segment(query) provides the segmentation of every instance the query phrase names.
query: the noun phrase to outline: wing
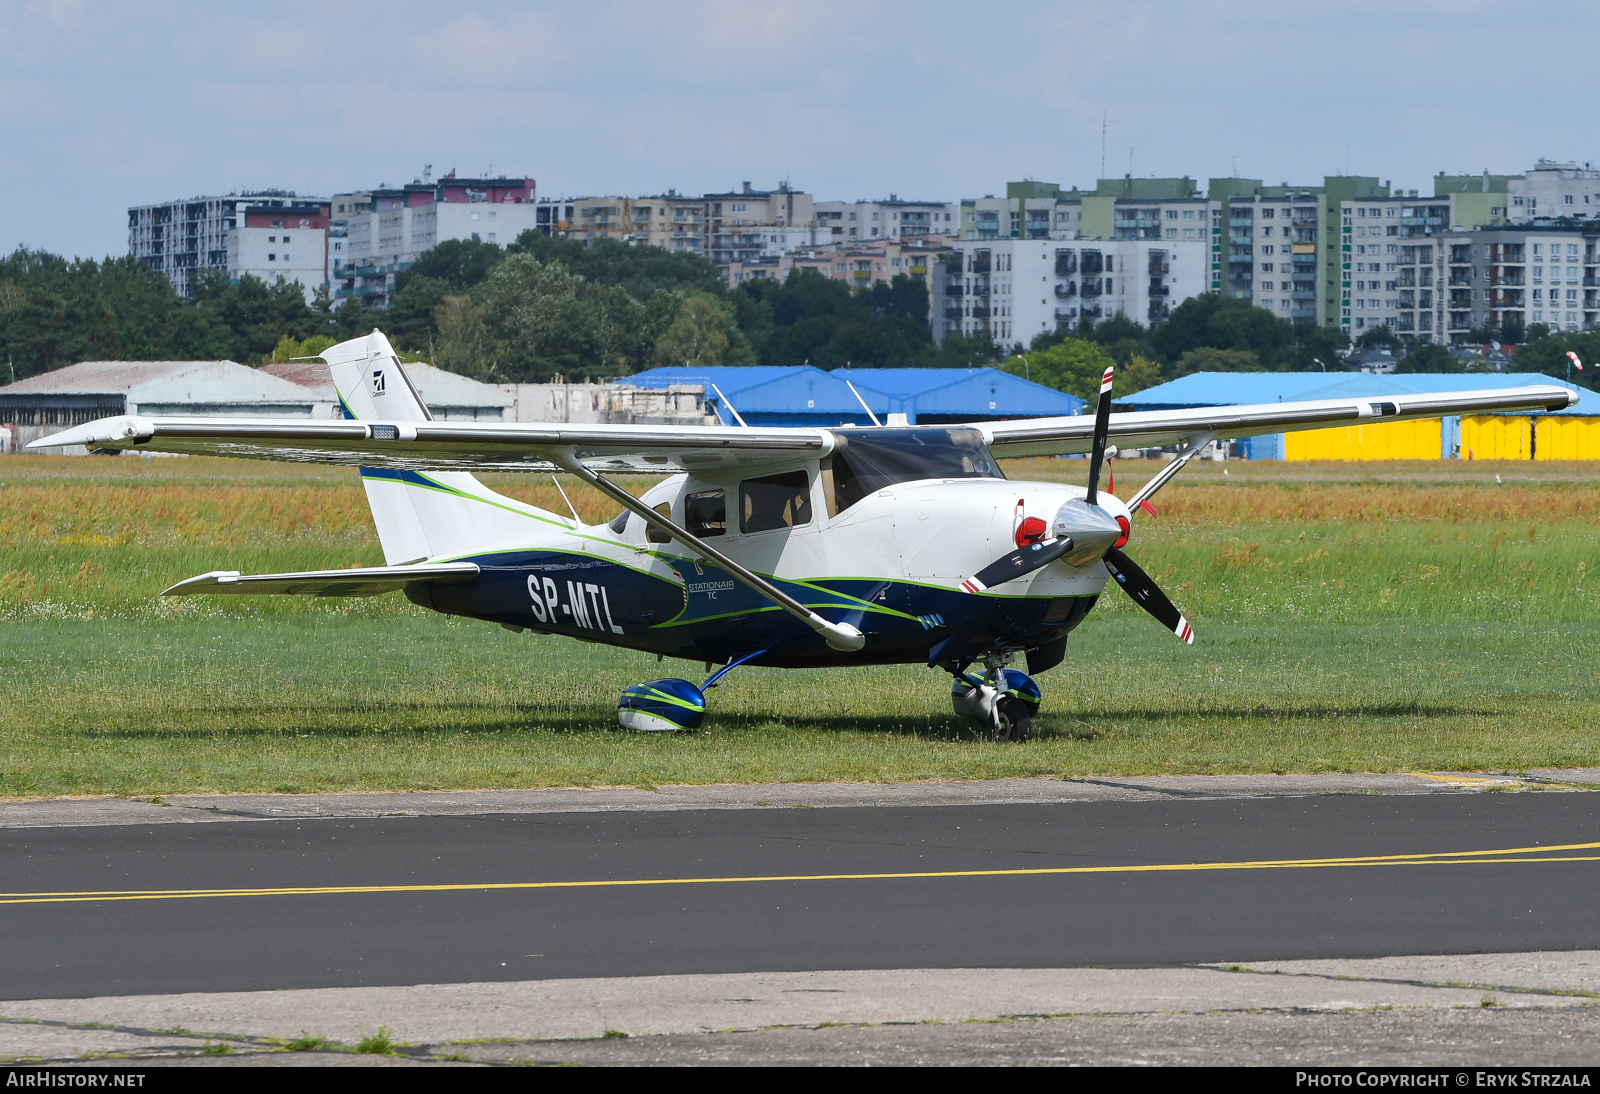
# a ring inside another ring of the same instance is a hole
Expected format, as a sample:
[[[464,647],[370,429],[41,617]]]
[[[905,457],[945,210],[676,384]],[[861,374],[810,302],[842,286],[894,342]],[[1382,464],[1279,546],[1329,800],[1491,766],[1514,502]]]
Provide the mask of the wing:
[[[1121,447],[1136,448],[1177,444],[1198,433],[1213,432],[1220,438],[1236,438],[1362,423],[1369,420],[1398,421],[1458,415],[1564,409],[1579,401],[1577,392],[1553,384],[1518,388],[1280,403],[1111,414],[1108,436]],[[995,456],[1005,458],[1090,452],[1095,417],[1087,416],[985,423],[980,426]]]
[[[477,564],[465,562],[427,565],[410,565],[259,575],[243,575],[237,571],[214,571],[185,580],[165,590],[163,596],[207,594],[294,594],[324,597],[341,596],[370,596],[397,590],[411,584],[459,583],[472,580],[481,571]]]
[[[96,420],[32,443],[29,448],[86,445],[90,447],[339,464],[413,471],[551,470],[573,459],[597,471],[659,473],[704,470],[820,456],[832,449],[832,436],[819,428],[596,426],[574,428],[562,425],[414,421],[387,423],[380,421],[124,416]]]

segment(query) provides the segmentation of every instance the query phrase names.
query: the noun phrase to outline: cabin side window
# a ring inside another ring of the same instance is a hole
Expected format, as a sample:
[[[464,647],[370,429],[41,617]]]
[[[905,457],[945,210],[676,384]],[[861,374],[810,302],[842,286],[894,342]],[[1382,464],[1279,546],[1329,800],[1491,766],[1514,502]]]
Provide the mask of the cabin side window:
[[[646,542],[662,544],[670,543],[672,538],[670,534],[652,525],[646,524]],[[654,507],[655,511],[667,519],[671,521],[671,502],[662,502]]]
[[[685,498],[685,524],[689,533],[699,538],[706,538],[725,535],[727,527],[726,520],[725,490],[718,489],[690,494]]]
[[[749,533],[796,527],[812,523],[812,513],[809,478],[804,470],[741,481],[739,492],[740,532]]]

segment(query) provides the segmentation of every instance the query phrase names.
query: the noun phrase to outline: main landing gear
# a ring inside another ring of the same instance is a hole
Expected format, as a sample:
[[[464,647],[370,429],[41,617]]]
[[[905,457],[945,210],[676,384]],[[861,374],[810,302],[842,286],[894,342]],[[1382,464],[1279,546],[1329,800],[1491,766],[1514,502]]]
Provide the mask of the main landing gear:
[[[984,656],[985,673],[980,677],[968,672],[965,665],[949,663],[945,666],[954,676],[951,692],[952,705],[956,713],[986,727],[993,741],[1025,742],[1030,738],[1032,721],[1042,701],[1042,692],[1035,680],[1022,671],[1005,667],[1011,659],[1010,653],[998,652]]]
[[[742,664],[765,653],[764,648],[733,661],[715,672],[701,685],[697,686],[688,680],[670,678],[650,681],[627,688],[618,699],[618,722],[625,728],[646,732],[673,732],[698,730],[703,723],[707,705],[705,693],[716,686],[727,673]]]

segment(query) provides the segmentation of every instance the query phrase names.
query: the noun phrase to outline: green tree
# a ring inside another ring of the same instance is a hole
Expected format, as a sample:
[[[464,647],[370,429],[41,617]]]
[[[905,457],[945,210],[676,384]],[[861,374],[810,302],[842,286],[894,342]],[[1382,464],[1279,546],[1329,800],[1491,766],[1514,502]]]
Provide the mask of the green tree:
[[[496,379],[496,370],[485,322],[485,308],[474,303],[469,295],[445,296],[435,311],[434,324],[438,333],[434,348],[434,366],[482,380]]]
[[[701,256],[686,252],[672,252],[659,247],[627,245],[615,240],[599,240],[587,247],[583,241],[550,236],[528,229],[506,248],[507,255],[525,254],[545,263],[558,262],[572,272],[595,284],[620,288],[642,304],[663,288],[706,292],[718,297],[727,294],[726,284],[717,266]]]
[[[657,340],[654,347],[656,362],[662,365],[678,367],[716,367],[722,365],[729,343],[722,316],[711,299],[702,294],[696,294],[684,302],[676,318]]]
[[[1463,366],[1442,346],[1430,343],[1413,347],[1412,351],[1397,361],[1395,372],[1408,374],[1421,373],[1456,373],[1465,371]]]
[[[545,381],[558,374],[575,378],[624,376],[649,355],[651,347],[640,345],[639,332],[646,309],[619,287],[593,284],[555,262],[542,262],[528,253],[509,255],[480,288],[485,324],[505,378],[516,381]]]
[[[1173,367],[1190,351],[1201,349],[1234,350],[1254,355],[1260,367],[1280,367],[1287,362],[1296,341],[1295,326],[1248,301],[1215,293],[1208,293],[1188,299],[1174,309],[1170,317],[1151,334],[1151,344],[1160,357]]]
[[[1562,334],[1552,334],[1530,342],[1518,351],[1509,367],[1512,371],[1544,374],[1555,378],[1566,379],[1569,361],[1566,355],[1569,351],[1576,353],[1583,366],[1582,371],[1574,367],[1571,371],[1572,382],[1582,386],[1600,390],[1600,332],[1569,332]]]
[[[1386,322],[1385,324],[1365,330],[1355,341],[1356,348],[1363,349],[1378,347],[1392,348],[1400,345],[1401,341]]]
[[[1175,378],[1197,372],[1253,372],[1264,371],[1260,359],[1253,351],[1237,349],[1224,349],[1202,346],[1185,351],[1170,371]]]
[[[1066,338],[1040,352],[1026,354],[1026,364],[1021,355],[1008,358],[1001,367],[1012,374],[1026,377],[1037,383],[1078,396],[1093,405],[1097,401],[1100,384],[1106,368],[1114,366],[1115,362],[1102,346],[1086,339]],[[1126,393],[1118,389],[1117,395]]]

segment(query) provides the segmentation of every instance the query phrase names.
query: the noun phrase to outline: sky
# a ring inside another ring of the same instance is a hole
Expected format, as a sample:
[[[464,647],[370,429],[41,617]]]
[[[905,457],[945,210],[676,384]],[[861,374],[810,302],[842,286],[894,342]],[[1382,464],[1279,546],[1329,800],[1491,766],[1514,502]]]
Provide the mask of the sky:
[[[887,2],[876,0],[587,0],[571,3],[272,2],[232,5],[164,0],[0,0],[0,249],[21,245],[84,258],[125,253],[127,206],[273,186],[313,195],[412,181],[424,170],[533,176],[541,196],[709,191],[785,181],[819,199],[955,199],[1003,193],[1006,181],[1026,178],[1091,186],[1102,170],[1113,176],[1239,176],[1302,184],[1340,173],[1372,175],[1427,194],[1437,171],[1519,173],[1539,158],[1599,161],[1588,86],[1600,5],[1561,1],[1531,5],[1445,0],[1285,3],[1281,0],[1022,0]]]

